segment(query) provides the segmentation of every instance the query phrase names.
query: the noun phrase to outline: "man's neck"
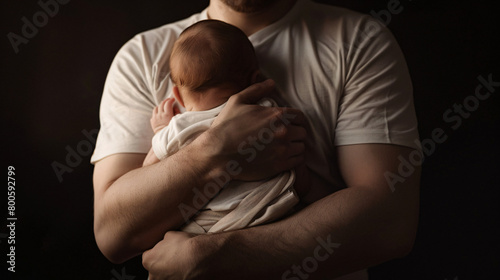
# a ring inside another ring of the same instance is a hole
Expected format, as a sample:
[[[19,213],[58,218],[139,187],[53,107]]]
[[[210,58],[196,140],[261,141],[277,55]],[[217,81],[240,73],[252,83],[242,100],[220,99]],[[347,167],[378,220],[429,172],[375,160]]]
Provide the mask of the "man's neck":
[[[211,19],[215,19],[223,21],[233,25],[241,29],[247,36],[251,35],[269,25],[277,21],[287,14],[288,12],[293,6],[297,0],[280,0],[258,12],[250,13],[244,13],[235,11],[226,5],[220,0],[211,0],[208,9],[208,17]]]

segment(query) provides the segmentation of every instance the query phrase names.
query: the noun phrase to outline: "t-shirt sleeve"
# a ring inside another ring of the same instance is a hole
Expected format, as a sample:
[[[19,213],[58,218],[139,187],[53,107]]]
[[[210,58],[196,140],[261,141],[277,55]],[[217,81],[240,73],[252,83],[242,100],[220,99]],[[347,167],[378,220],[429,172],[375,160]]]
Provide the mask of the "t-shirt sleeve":
[[[151,61],[141,36],[137,35],[123,46],[117,54],[113,61],[107,76],[100,106],[100,129],[91,162],[94,163],[107,156],[119,153],[147,153],[150,147],[153,134],[149,121],[155,104],[152,97],[150,77]]]
[[[365,17],[355,29],[354,33],[349,39],[345,65],[346,71],[343,93],[339,101],[339,107],[337,123],[335,130],[335,146],[367,143],[383,143],[400,145],[420,149],[416,115],[414,110],[412,83],[402,51],[391,33],[383,26],[370,17]]]

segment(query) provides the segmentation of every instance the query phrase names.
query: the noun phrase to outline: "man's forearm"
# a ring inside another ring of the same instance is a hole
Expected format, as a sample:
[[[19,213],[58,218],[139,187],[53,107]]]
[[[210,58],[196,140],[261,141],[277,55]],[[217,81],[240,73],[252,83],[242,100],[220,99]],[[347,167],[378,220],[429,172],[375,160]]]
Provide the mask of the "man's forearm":
[[[162,238],[166,231],[176,229],[185,222],[187,218],[202,206],[201,200],[207,200],[212,197],[198,198],[197,202],[193,200],[196,190],[201,190],[204,196],[214,195],[215,191],[207,194],[203,192],[202,187],[209,181],[214,173],[214,164],[208,165],[208,159],[204,159],[201,149],[206,147],[194,143],[168,158],[153,165],[135,169],[118,178],[102,193],[95,196],[95,229],[96,239],[100,248],[109,259],[115,262],[124,261],[152,247]]]
[[[339,191],[316,202],[294,215],[276,223],[237,231],[208,236],[198,236],[193,240],[198,251],[213,255],[209,259],[216,258],[217,262],[203,263],[197,267],[203,276],[214,279],[328,279],[381,263],[390,259],[402,256],[410,250],[415,236],[418,216],[418,184],[409,184],[408,188],[399,190],[393,193],[367,188],[349,188]]]

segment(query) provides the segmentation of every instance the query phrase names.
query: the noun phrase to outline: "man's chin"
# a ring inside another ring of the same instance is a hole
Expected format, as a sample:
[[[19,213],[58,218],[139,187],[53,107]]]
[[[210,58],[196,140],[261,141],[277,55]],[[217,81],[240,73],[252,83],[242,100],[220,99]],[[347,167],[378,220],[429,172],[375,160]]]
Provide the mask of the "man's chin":
[[[237,12],[244,13],[255,13],[263,10],[280,0],[221,0],[222,4],[223,3],[232,9]]]

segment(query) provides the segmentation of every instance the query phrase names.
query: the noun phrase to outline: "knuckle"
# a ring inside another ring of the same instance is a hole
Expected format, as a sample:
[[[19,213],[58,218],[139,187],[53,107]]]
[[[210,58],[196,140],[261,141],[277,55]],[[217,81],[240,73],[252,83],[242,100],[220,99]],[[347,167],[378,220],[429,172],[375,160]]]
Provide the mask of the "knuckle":
[[[142,264],[145,269],[147,270],[151,269],[150,268],[149,251],[147,251],[143,253],[142,258]]]
[[[264,85],[261,83],[256,83],[252,85],[251,89],[254,91],[261,91],[265,89]]]
[[[273,112],[273,116],[274,118],[281,119],[281,118],[283,114],[283,108],[279,107],[272,107],[270,108]]]
[[[235,95],[230,96],[228,100],[228,103],[232,104],[237,103],[241,100],[241,96],[239,94],[235,94]]]
[[[279,125],[275,131],[275,136],[276,140],[281,141],[285,141],[286,139],[286,137],[289,132],[289,128],[283,125]]]

